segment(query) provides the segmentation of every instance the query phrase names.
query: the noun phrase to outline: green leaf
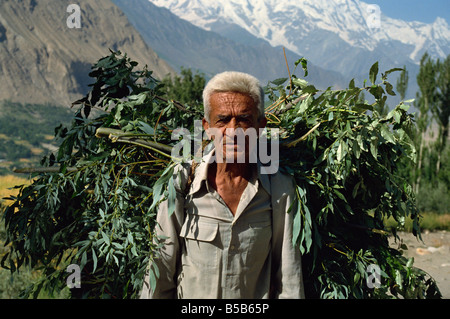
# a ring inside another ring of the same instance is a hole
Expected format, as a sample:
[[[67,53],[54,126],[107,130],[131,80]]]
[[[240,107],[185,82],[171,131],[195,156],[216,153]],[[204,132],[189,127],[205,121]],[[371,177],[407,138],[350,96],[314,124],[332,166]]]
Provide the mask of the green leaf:
[[[389,70],[384,73],[383,76],[384,79],[388,77],[386,76],[393,72],[401,71],[405,70],[402,68],[393,68]]]
[[[308,97],[302,101],[301,100],[300,106],[298,112],[298,114],[304,113],[306,111],[313,101],[313,99],[311,95],[308,95]]]
[[[343,148],[344,148],[344,142],[341,140],[338,147],[337,152],[337,161],[340,162],[341,162],[344,156],[345,156]]]
[[[361,154],[361,150],[360,143],[359,144],[358,140],[354,140],[353,142],[352,149],[354,154],[357,159],[359,159]]]
[[[378,156],[378,138],[373,136],[370,142],[370,151],[375,160]]]
[[[349,83],[349,89],[354,89],[355,87],[355,79],[353,78]]]
[[[345,197],[341,192],[336,189],[333,190],[333,191],[337,196],[339,198],[345,202],[347,202],[346,198]]]
[[[168,212],[169,216],[175,211],[176,201],[176,191],[174,185],[174,179],[172,178],[170,178],[168,182],[167,191],[168,189],[168,198],[167,196],[168,204]]]
[[[289,79],[287,78],[279,78],[277,79],[270,81],[272,84],[279,86],[277,85],[282,85],[284,83]]]
[[[306,80],[298,78],[293,78],[292,81],[293,84],[301,88],[302,89],[307,87],[308,86],[308,82]]]
[[[353,280],[355,283],[359,283],[361,276],[359,272],[355,272]]]
[[[378,74],[378,61],[371,66],[369,73],[369,80],[371,81],[372,85],[375,85],[377,76]]]
[[[407,104],[401,103],[398,107],[406,112],[410,109],[411,105],[409,104]],[[406,100],[405,103],[407,103]]]
[[[394,113],[392,113],[396,123],[401,123],[401,113],[397,110],[394,109],[393,112]]]
[[[154,130],[151,126],[146,123],[142,121],[138,121],[139,125],[140,125],[140,129],[145,133],[151,135],[155,134]]]
[[[98,261],[97,256],[95,252],[94,248],[91,249],[92,254],[93,266],[92,273],[96,273],[95,272],[97,268],[97,263]]]
[[[80,269],[83,269],[87,262],[87,253],[88,252],[84,251],[81,256],[80,267]]]
[[[132,104],[136,105],[140,105],[144,103],[147,97],[147,94],[144,92],[136,95],[132,95],[128,97],[129,100],[135,102]]]
[[[169,179],[173,177],[172,176],[174,168],[173,164],[167,167],[163,172],[160,177],[155,183],[153,189],[153,201],[150,210],[156,209],[155,208],[163,198],[162,197],[162,196],[164,192],[164,185],[169,182]]]
[[[413,265],[414,261],[414,257],[410,257],[412,258],[409,258],[406,264],[406,268],[411,268]]]
[[[314,94],[319,91],[318,90],[314,85],[308,85],[302,89],[303,93],[310,93]]]
[[[367,104],[361,103],[357,103],[352,107],[352,111],[353,110],[361,114],[367,111],[373,111],[373,106]]]
[[[382,125],[380,128],[380,132],[382,137],[386,139],[387,141],[393,144],[395,144],[395,140],[393,135],[389,129],[390,128],[385,125]]]
[[[110,244],[110,239],[106,233],[102,231],[101,230],[101,234],[102,238],[108,247],[109,245],[110,247],[111,242]]]
[[[111,244],[115,249],[122,250],[124,249],[123,245],[117,242],[112,242]]]
[[[298,243],[298,241],[301,233],[302,219],[299,200],[297,197],[293,202],[289,209],[289,213],[294,214],[293,225],[293,234],[292,243],[295,247]]]
[[[394,92],[392,84],[391,84],[387,82],[385,82],[386,91],[389,95],[394,96],[397,94]]]
[[[397,269],[395,272],[395,282],[399,287],[402,291],[403,287],[403,280],[401,272]]]
[[[352,194],[352,197],[355,198],[356,198],[357,194],[361,184],[362,184],[362,181],[359,181],[354,187]]]
[[[154,272],[152,268],[150,268],[149,271],[149,283],[151,288],[154,289],[156,286],[156,279],[157,279]]]
[[[305,222],[303,231],[304,231],[305,251],[304,253],[309,253],[313,242],[312,225],[312,219],[311,214],[308,207],[304,204],[304,212]]]
[[[307,61],[307,59],[303,58],[301,58],[295,62],[295,65],[297,68],[298,64],[301,64],[302,68],[304,72],[304,74],[305,78],[308,74]]]
[[[132,246],[131,247],[131,251],[134,256],[138,257],[138,252],[137,254],[136,246],[134,245]]]

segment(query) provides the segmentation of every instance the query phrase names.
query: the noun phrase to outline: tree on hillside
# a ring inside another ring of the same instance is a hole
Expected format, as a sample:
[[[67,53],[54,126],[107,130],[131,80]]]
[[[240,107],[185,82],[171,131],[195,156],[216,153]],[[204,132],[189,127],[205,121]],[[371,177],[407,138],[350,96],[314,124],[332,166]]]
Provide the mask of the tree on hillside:
[[[192,106],[198,106],[202,104],[202,91],[206,83],[204,76],[200,73],[193,74],[192,70],[188,68],[188,69],[182,67],[180,72],[180,76],[176,75],[170,75],[166,77],[162,80],[163,89],[166,93],[166,97],[170,100],[174,100],[184,104],[188,104]]]
[[[78,107],[71,125],[56,130],[61,142],[58,152],[43,159],[41,171],[34,174],[32,184],[21,188],[4,212],[8,252],[2,257],[1,265],[16,273],[22,266],[41,267],[45,275],[24,294],[37,296],[41,289],[56,291],[66,287],[68,278],[67,267],[73,264],[81,269],[81,287],[71,289],[72,298],[134,298],[139,294],[147,267],[160,246],[154,232],[157,208],[160,201],[167,198],[170,213],[176,197],[173,175],[180,160],[172,152],[181,141],[173,136],[174,129],[182,127],[193,133],[194,121],[202,119],[202,113],[188,104],[175,103],[160,96],[166,94],[160,82],[155,80],[148,69],[136,70],[137,64],[126,57],[114,52],[96,63],[91,74],[95,81],[89,94],[73,104]],[[389,245],[388,237],[396,229],[386,229],[384,219],[392,216],[401,226],[408,217],[414,221],[414,234],[420,237],[419,217],[411,187],[398,173],[398,160],[406,156],[414,162],[415,150],[409,133],[414,128],[407,104],[401,103],[384,116],[373,110],[385,106],[386,94],[394,94],[387,77],[394,69],[379,75],[377,62],[369,71],[369,86],[358,88],[352,79],[347,89],[320,91],[293,72],[289,79],[275,79],[265,88],[271,104],[266,110],[269,128],[279,128],[280,169],[295,178],[297,197],[289,213],[294,214],[293,243],[303,254],[302,264],[307,298],[435,298],[440,296],[436,283],[427,273],[413,265],[413,259],[406,259],[402,253]],[[374,97],[375,103],[369,104],[359,97],[364,92]],[[150,270],[150,284],[154,285],[158,272]],[[94,106],[105,111],[94,117],[90,111]],[[307,72],[306,59],[296,62]]]
[[[419,203],[420,210],[442,213],[448,213],[448,204],[446,200],[449,195],[448,186],[447,163],[442,160],[447,157],[448,149],[448,129],[450,113],[449,101],[450,97],[449,84],[449,66],[450,54],[444,61],[431,59],[426,52],[421,59],[420,69],[417,78],[419,89],[417,93],[416,105],[419,110],[417,121],[418,131],[415,138],[415,142],[419,152],[417,164],[414,169],[414,187]]]
[[[396,84],[396,89],[399,94],[400,98],[401,101],[405,100],[406,94],[408,87],[409,78],[409,74],[406,68],[406,66],[404,66],[402,71],[401,72]]]
[[[417,120],[417,124],[419,132],[417,144],[419,148],[418,153],[418,159],[416,169],[416,175],[414,188],[416,194],[420,192],[421,173],[423,162],[423,157],[426,135],[430,122],[430,113],[433,108],[436,101],[436,68],[434,62],[426,52],[421,59],[419,72],[417,76],[417,83],[419,87],[419,93],[417,91],[416,106],[419,110],[419,115]]]
[[[442,153],[446,147],[449,135],[450,104],[450,54],[444,61],[436,60],[436,66],[437,72],[436,87],[437,91],[436,96],[436,102],[432,110],[438,124],[439,131],[436,145],[438,158],[436,168],[436,174],[438,174],[440,169]]]

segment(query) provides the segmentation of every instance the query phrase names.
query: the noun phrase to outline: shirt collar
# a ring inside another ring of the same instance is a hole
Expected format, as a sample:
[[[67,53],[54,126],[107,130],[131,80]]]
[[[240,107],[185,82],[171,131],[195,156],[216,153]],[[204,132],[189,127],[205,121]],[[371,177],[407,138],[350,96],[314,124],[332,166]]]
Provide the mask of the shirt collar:
[[[193,194],[199,191],[201,187],[203,182],[207,183],[208,169],[210,162],[212,162],[214,153],[214,148],[205,155],[202,158],[195,168],[192,182],[188,195]],[[262,165],[258,159],[257,164],[257,175],[256,177],[262,186],[269,195],[271,194],[270,179],[268,174],[261,174],[261,167]],[[193,161],[192,165],[195,165]]]

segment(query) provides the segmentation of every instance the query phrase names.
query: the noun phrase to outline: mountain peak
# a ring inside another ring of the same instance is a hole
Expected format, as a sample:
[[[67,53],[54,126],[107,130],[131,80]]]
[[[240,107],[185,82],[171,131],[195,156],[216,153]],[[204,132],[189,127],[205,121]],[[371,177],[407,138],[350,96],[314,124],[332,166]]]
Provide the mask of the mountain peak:
[[[449,26],[446,20],[447,19],[445,19],[441,17],[437,17],[433,23],[432,24],[433,28],[437,28],[449,31]],[[447,33],[447,36],[449,36],[449,33]]]

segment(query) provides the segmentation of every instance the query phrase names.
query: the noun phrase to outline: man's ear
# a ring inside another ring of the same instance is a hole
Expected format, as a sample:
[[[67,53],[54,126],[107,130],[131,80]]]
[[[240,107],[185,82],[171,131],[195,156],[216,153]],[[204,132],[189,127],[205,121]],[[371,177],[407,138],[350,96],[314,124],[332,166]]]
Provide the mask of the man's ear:
[[[211,135],[209,131],[210,124],[209,123],[204,117],[202,120],[202,125],[208,137],[208,139],[211,139]]]

